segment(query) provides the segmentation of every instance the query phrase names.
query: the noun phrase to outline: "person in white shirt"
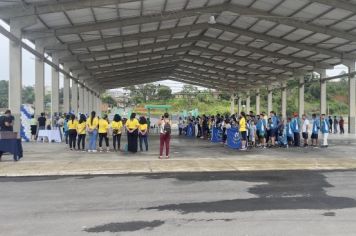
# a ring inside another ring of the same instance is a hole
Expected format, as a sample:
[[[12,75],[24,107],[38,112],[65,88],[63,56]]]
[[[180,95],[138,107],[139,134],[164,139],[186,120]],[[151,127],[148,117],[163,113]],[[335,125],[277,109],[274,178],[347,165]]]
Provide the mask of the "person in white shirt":
[[[303,114],[302,117],[302,136],[304,140],[304,147],[307,147],[308,145],[308,135],[310,123],[305,114]]]

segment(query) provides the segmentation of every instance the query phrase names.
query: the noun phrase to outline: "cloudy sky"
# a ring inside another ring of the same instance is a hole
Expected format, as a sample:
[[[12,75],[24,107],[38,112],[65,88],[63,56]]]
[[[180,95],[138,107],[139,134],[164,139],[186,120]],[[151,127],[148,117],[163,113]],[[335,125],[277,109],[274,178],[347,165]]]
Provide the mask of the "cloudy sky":
[[[35,82],[35,57],[27,51],[23,49],[23,86],[33,86]],[[9,76],[9,40],[4,36],[0,34],[0,80],[8,80]],[[173,91],[176,92],[180,90],[183,84],[177,82],[171,81],[162,81],[158,83],[170,86]],[[337,75],[341,73],[341,71],[347,71],[347,68],[339,64],[334,70],[327,70],[327,75],[332,76]],[[46,65],[45,70],[45,85],[50,87],[51,81],[51,70],[50,66]],[[5,26],[7,29],[8,27],[4,22],[0,21],[0,25]],[[63,77],[60,80],[60,86],[63,87]]]

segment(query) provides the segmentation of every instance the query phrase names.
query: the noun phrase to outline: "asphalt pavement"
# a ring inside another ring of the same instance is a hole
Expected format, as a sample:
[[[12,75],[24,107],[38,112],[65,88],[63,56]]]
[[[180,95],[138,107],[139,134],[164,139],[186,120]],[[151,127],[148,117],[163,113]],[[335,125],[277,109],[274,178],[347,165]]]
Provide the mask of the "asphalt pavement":
[[[180,173],[135,175],[24,177],[0,178],[0,235],[10,236],[15,235],[61,235],[170,235],[280,235],[344,235],[356,235],[356,171],[319,171],[297,170],[295,171],[275,171]]]

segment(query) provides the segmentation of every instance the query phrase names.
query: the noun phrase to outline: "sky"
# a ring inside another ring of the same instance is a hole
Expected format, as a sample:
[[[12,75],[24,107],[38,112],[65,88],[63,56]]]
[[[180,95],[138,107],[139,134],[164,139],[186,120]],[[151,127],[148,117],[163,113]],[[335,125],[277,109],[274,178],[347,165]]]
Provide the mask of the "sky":
[[[27,51],[23,49],[22,60],[23,60],[22,67],[23,82],[23,86],[34,86],[35,82],[35,58],[32,54]],[[0,80],[9,80],[9,40],[1,34],[0,35]],[[171,88],[173,92],[177,92],[181,90],[183,84],[178,82],[172,81],[160,81],[159,84],[166,85]],[[342,65],[338,65],[332,70],[327,70],[327,76],[332,76],[339,75],[343,71],[348,71],[347,67]],[[45,85],[46,87],[51,85],[51,67],[46,64],[45,69]],[[1,21],[0,20],[0,25],[1,25],[8,29],[8,25]],[[63,87],[63,78],[64,77],[60,76],[60,87]]]

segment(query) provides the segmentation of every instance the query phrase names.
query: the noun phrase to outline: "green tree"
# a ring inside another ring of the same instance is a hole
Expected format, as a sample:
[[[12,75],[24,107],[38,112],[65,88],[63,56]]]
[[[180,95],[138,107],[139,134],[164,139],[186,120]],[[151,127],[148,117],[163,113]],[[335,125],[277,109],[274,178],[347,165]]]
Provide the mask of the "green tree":
[[[172,99],[172,91],[168,86],[164,86],[162,85],[158,87],[157,92],[157,99],[160,100],[166,101],[170,99],[171,97]]]
[[[156,96],[158,86],[154,84],[142,84],[144,85],[139,85],[127,87],[124,89],[131,92],[130,93],[132,99],[136,104],[141,103],[145,103],[150,100],[154,100]]]
[[[8,107],[8,81],[4,80],[0,80],[0,106],[1,108],[5,108]]]
[[[189,95],[196,95],[199,91],[197,87],[196,86],[188,85],[184,85],[181,92]]]
[[[102,97],[102,101],[105,103],[109,104],[111,106],[116,106],[117,104],[117,103],[114,98],[111,98],[113,97],[106,94],[105,93]]]
[[[22,103],[27,104],[34,104],[35,99],[35,95],[34,88],[33,86],[25,86],[22,90]]]

